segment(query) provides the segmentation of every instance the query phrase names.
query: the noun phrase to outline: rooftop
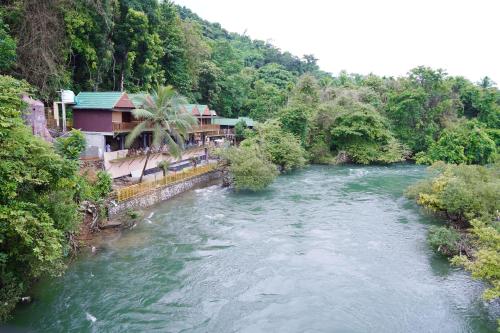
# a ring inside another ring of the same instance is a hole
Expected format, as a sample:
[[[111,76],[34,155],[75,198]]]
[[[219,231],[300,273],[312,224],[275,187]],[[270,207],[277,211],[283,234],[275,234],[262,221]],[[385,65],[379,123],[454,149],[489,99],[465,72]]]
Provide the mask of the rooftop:
[[[80,92],[75,99],[76,105],[72,108],[79,109],[112,109],[118,102],[122,96],[124,92]]]
[[[246,117],[230,118],[218,117],[213,119],[213,124],[216,124],[224,126],[235,126],[238,122],[244,120],[248,128],[249,127],[253,127],[255,123],[253,119]]]

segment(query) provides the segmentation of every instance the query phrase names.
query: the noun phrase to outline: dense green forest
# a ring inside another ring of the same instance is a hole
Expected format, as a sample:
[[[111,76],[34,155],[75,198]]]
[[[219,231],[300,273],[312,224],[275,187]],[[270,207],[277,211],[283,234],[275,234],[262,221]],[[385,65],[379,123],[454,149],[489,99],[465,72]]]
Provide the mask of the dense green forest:
[[[0,15],[2,21],[0,35],[4,37],[0,52],[0,69],[2,73],[27,80],[36,90],[39,97],[49,102],[61,88],[70,88],[77,92],[84,90],[106,90],[148,91],[160,84],[171,84],[182,94],[194,102],[207,104],[223,117],[249,116],[261,122],[277,118],[285,129],[298,136],[312,162],[329,163],[336,159],[358,163],[386,163],[414,157],[422,164],[442,160],[455,163],[484,164],[493,161],[500,138],[500,92],[488,77],[475,84],[462,77],[450,77],[444,70],[421,67],[410,70],[407,76],[398,78],[342,73],[332,75],[320,70],[313,55],[305,55],[301,58],[280,50],[271,44],[224,30],[219,24],[207,22],[189,10],[167,1],[147,0],[56,0],[39,2],[31,0],[3,0]]]
[[[313,55],[295,56],[268,43],[224,30],[219,24],[207,22],[189,10],[167,1],[149,0],[0,0],[0,104],[0,226],[0,319],[5,317],[32,280],[44,274],[60,272],[69,245],[67,235],[77,229],[77,204],[89,198],[101,199],[105,192],[98,189],[107,187],[105,177],[90,183],[78,174],[74,154],[56,153],[50,146],[31,136],[21,122],[22,103],[15,98],[26,90],[50,104],[60,89],[108,91],[124,90],[129,92],[150,91],[159,85],[169,84],[193,102],[207,104],[222,117],[249,116],[259,122],[254,131],[245,131],[242,125],[237,126],[240,145],[220,154],[229,161],[237,188],[259,190],[271,183],[279,171],[286,172],[303,166],[308,162],[330,164],[338,163],[385,164],[412,159],[419,163],[431,164],[437,161],[468,165],[477,164],[488,165],[482,169],[460,169],[465,194],[470,187],[466,181],[478,182],[497,177],[498,147],[500,143],[500,91],[487,76],[475,84],[464,77],[447,75],[446,71],[420,66],[397,78],[352,74],[341,71],[333,75],[320,70]],[[493,249],[498,249],[498,219],[487,206],[488,217],[462,214],[458,220],[468,226],[484,223],[495,239]],[[424,205],[446,212],[462,207],[450,199],[436,208],[419,194],[438,190],[430,182],[412,194]],[[478,187],[474,198],[498,199],[498,182],[489,187]],[[487,280],[495,284],[498,292],[498,251]],[[55,205],[54,197],[71,199]],[[468,174],[483,173],[488,176],[472,178]],[[73,142],[63,142],[56,146],[71,146]],[[452,178],[453,171],[448,170],[445,175]],[[484,211],[479,202],[476,211]],[[481,243],[480,236],[470,236]]]

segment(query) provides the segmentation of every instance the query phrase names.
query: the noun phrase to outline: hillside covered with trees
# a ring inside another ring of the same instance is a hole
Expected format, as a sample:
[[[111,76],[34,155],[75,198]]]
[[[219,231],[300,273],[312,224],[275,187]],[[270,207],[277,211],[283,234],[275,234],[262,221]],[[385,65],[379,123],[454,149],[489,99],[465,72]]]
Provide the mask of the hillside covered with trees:
[[[414,156],[422,163],[444,160],[452,163],[485,164],[493,160],[499,140],[500,112],[500,92],[488,77],[475,84],[462,77],[450,77],[444,70],[421,67],[413,69],[404,77],[399,78],[341,73],[334,75],[319,70],[314,55],[305,55],[301,58],[280,50],[271,44],[224,30],[219,24],[205,21],[189,10],[167,1],[147,0],[58,0],[41,2],[30,0],[3,0],[1,10],[1,34],[5,37],[0,52],[0,69],[2,73],[26,80],[36,89],[39,97],[50,103],[62,87],[78,91],[148,91],[160,84],[171,84],[192,102],[207,104],[222,117],[248,116],[262,122],[277,117],[285,129],[298,136],[313,162],[329,162],[342,151],[342,160],[360,163],[387,163]]]

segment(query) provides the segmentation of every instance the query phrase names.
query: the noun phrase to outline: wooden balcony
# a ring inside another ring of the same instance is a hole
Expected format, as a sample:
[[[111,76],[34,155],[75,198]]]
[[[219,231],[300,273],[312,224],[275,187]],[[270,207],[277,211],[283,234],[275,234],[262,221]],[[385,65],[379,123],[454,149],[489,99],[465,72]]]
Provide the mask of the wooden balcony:
[[[218,132],[220,129],[220,125],[216,124],[203,124],[201,125],[195,126],[189,131],[190,133],[205,132]]]
[[[138,122],[114,122],[112,123],[113,127],[113,131],[116,132],[126,132],[130,131],[136,126],[140,123]]]
[[[138,125],[140,122],[132,121],[134,122],[120,122],[122,123],[114,122],[112,123],[114,132],[127,132],[131,131],[134,127]],[[219,132],[220,128],[220,125],[216,124],[201,124],[203,125],[194,126],[189,132],[189,133],[212,132]]]

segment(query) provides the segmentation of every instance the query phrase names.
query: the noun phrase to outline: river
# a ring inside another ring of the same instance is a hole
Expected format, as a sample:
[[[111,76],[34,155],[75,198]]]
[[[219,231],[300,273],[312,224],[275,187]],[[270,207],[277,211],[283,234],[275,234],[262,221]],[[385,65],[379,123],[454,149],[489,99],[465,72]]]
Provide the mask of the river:
[[[425,168],[412,165],[397,165],[389,167],[331,167],[313,166],[299,172],[282,176],[266,191],[256,194],[234,192],[216,185],[191,191],[146,212],[147,217],[134,228],[107,240],[97,252],[85,254],[71,265],[63,277],[41,281],[34,290],[34,303],[18,308],[9,324],[39,332],[362,332],[495,332],[495,317],[481,299],[482,286],[460,269],[450,267],[447,261],[433,254],[426,243],[426,228],[438,221],[425,214],[413,203],[403,197],[404,188],[425,176]]]

